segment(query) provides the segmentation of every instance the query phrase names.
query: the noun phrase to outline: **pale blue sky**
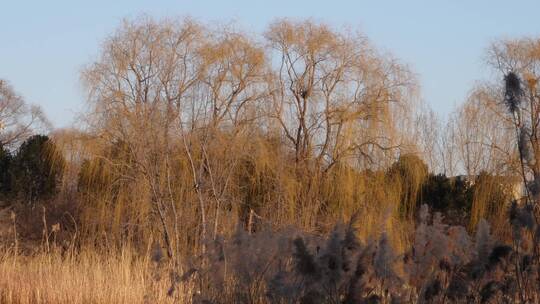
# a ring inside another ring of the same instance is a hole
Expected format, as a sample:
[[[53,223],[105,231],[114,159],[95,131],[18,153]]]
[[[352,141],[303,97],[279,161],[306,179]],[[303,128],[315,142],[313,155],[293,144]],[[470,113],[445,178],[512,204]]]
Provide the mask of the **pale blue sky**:
[[[84,96],[79,83],[79,72],[82,66],[96,58],[101,43],[106,36],[113,32],[123,18],[146,14],[157,17],[192,16],[204,22],[209,21],[227,22],[233,19],[253,32],[263,32],[268,23],[278,17],[306,18],[311,17],[338,27],[343,25],[359,29],[367,35],[376,46],[392,53],[410,66],[419,76],[423,97],[438,113],[445,114],[462,101],[475,80],[485,78],[488,71],[483,64],[485,49],[494,39],[527,36],[540,36],[540,0],[392,0],[367,1],[277,0],[272,1],[240,0],[205,1],[185,0],[156,0],[152,1],[132,0],[96,0],[90,1],[58,0],[0,0],[0,78],[6,79],[30,102],[42,105],[49,117],[57,127],[67,126],[72,122],[77,112],[83,108]]]

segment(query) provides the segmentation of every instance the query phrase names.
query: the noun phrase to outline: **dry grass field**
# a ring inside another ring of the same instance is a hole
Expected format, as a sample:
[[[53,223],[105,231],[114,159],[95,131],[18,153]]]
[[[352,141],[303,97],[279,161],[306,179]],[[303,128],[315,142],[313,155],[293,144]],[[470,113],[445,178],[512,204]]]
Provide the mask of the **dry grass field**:
[[[170,286],[167,272],[149,259],[134,256],[131,252],[127,250],[119,254],[99,254],[88,250],[76,255],[69,254],[63,257],[59,252],[44,253],[31,256],[15,255],[12,251],[4,252],[0,260],[0,303],[33,304],[44,303],[56,304],[117,303],[131,304],[142,303],[190,303],[183,298],[173,297],[166,295]],[[179,289],[178,295],[187,295],[191,293]]]

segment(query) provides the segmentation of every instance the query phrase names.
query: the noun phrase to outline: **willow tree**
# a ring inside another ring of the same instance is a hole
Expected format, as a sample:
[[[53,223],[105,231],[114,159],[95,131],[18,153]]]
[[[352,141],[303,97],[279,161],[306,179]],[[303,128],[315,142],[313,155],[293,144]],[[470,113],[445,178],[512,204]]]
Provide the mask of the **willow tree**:
[[[451,132],[451,144],[453,152],[459,163],[458,172],[466,175],[470,181],[474,181],[481,172],[486,172],[496,175],[506,175],[511,174],[515,153],[512,139],[513,135],[511,125],[505,117],[497,91],[486,84],[474,87],[464,104],[459,107],[451,116],[451,127],[446,131]]]
[[[370,45],[366,38],[358,34],[337,31],[326,25],[307,21],[294,22],[287,20],[279,20],[271,24],[265,35],[270,47],[273,60],[273,74],[271,88],[272,104],[271,115],[292,153],[299,176],[305,180],[304,194],[299,195],[301,212],[312,225],[323,203],[317,197],[320,188],[318,184],[333,167],[341,163],[361,169],[369,167],[383,167],[401,144],[396,126],[406,115],[396,116],[407,112],[402,110],[411,106],[410,99],[414,86],[414,79],[406,67],[390,57],[382,56]]]
[[[474,179],[484,171],[502,181],[497,183],[483,182],[477,189],[485,193],[475,193],[476,198],[472,207],[472,226],[481,217],[500,217],[505,208],[486,205],[495,202],[502,205],[501,200],[488,199],[498,195],[497,190],[504,184],[511,184],[514,192],[520,187],[515,181],[517,176],[527,184],[534,184],[540,172],[540,128],[540,92],[537,85],[540,74],[540,42],[536,39],[500,40],[491,45],[487,54],[487,64],[494,72],[493,81],[485,81],[473,89],[465,103],[454,116],[454,128],[452,128],[455,151],[460,160],[462,171]],[[531,198],[528,192],[519,194],[526,198]],[[540,187],[523,187],[523,189],[540,189]],[[497,210],[498,214],[493,215],[493,210]]]
[[[170,161],[173,145],[172,140],[178,127],[178,121],[184,114],[186,96],[194,93],[192,89],[199,81],[203,66],[198,51],[204,41],[203,29],[193,21],[185,20],[178,22],[169,21],[155,22],[149,19],[134,22],[124,22],[120,29],[105,42],[99,59],[86,67],[83,73],[83,79],[88,89],[89,102],[92,107],[88,118],[90,130],[102,145],[109,143],[122,143],[125,157],[111,157],[106,153],[99,155],[111,169],[127,174],[121,174],[115,182],[124,184],[132,190],[125,193],[125,197],[116,197],[113,206],[104,206],[118,212],[131,213],[133,218],[128,220],[148,225],[154,216],[159,221],[169,257],[174,256],[178,240],[176,204],[170,185]]]
[[[250,131],[258,111],[255,105],[265,94],[262,85],[265,75],[265,58],[263,50],[245,34],[228,29],[211,29],[188,19],[177,21],[143,19],[126,23],[105,42],[100,59],[85,69],[83,77],[87,85],[92,109],[89,114],[90,129],[101,143],[122,143],[126,152],[124,159],[102,153],[99,157],[106,160],[97,162],[98,167],[107,166],[120,173],[118,179],[134,191],[124,192],[127,197],[114,203],[124,205],[125,212],[135,213],[132,219],[147,227],[154,217],[160,222],[160,229],[170,257],[175,256],[182,244],[187,246],[189,235],[200,235],[199,241],[189,246],[203,246],[210,234],[210,224],[214,236],[218,233],[224,199],[229,190],[234,170],[242,153],[246,132]],[[182,234],[180,229],[194,229]]]
[[[401,216],[405,218],[412,218],[418,202],[421,201],[421,190],[428,176],[428,168],[424,161],[414,154],[404,154],[389,168],[387,174],[391,184],[398,189],[397,194],[399,198],[399,211]]]
[[[458,162],[458,172],[465,175],[469,183],[474,184],[473,190],[474,194],[471,207],[469,227],[473,228],[477,226],[479,220],[483,218],[490,220],[497,229],[503,225],[507,202],[500,193],[506,193],[505,189],[515,182],[516,170],[516,157],[512,126],[506,118],[498,90],[487,84],[482,84],[474,88],[469,95],[465,103],[461,106],[451,115],[452,127],[447,130],[451,135],[451,150]],[[511,196],[505,196],[510,200]]]
[[[392,136],[395,131],[393,127],[401,117],[392,117],[392,109],[397,105],[405,107],[410,106],[410,97],[415,81],[407,68],[392,58],[387,59],[377,53],[363,36],[336,31],[325,25],[308,21],[302,22],[293,22],[282,20],[272,24],[266,34],[268,40],[278,60],[275,68],[275,85],[273,93],[275,111],[274,116],[281,126],[284,134],[294,148],[296,162],[308,159],[314,159],[319,162],[325,162],[328,167],[351,155],[361,155],[368,156],[374,148],[382,149],[394,144]],[[390,128],[383,131],[384,126]]]
[[[220,220],[230,218],[221,216],[222,210],[237,194],[232,188],[236,172],[247,155],[247,149],[252,143],[257,135],[258,123],[262,114],[261,105],[267,95],[265,88],[266,79],[268,74],[264,49],[245,33],[229,28],[211,31],[210,40],[201,49],[200,53],[204,66],[200,88],[203,92],[200,104],[196,106],[198,112],[202,114],[198,120],[201,129],[197,131],[201,150],[201,154],[199,166],[206,171],[198,178],[205,181],[207,194],[212,208],[210,217],[213,221],[212,236],[214,239],[219,232],[224,232],[220,228]]]
[[[434,172],[446,172],[447,168],[445,161],[445,154],[442,137],[444,133],[443,124],[440,117],[426,104],[422,104],[417,109],[414,117],[413,134],[413,138],[411,139],[416,145],[418,153],[428,166],[429,169]]]
[[[238,220],[248,221],[248,214],[272,224],[285,224],[299,220],[304,227],[314,227],[324,207],[337,195],[358,199],[362,189],[354,189],[359,172],[368,167],[381,169],[390,164],[402,140],[398,125],[409,117],[414,80],[406,67],[377,53],[361,35],[342,33],[312,22],[294,23],[279,21],[271,25],[266,35],[268,48],[243,32],[230,27],[212,28],[187,19],[176,21],[142,19],[126,23],[104,43],[100,58],[85,68],[83,75],[89,94],[88,132],[94,137],[92,152],[80,177],[88,198],[96,201],[101,227],[94,227],[97,232],[115,230],[114,236],[137,235],[138,239],[149,240],[156,231],[160,233],[171,257],[181,248],[205,248],[204,242],[222,232],[232,231]],[[336,191],[327,191],[333,169],[332,180],[340,185]],[[104,180],[93,179],[94,174],[115,186],[103,189]],[[120,146],[122,153],[114,153]]]

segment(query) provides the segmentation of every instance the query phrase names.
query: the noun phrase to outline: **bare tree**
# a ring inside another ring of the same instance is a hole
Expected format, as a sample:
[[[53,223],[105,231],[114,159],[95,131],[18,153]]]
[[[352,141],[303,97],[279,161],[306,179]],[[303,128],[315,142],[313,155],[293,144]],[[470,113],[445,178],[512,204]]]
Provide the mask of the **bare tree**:
[[[82,76],[88,88],[90,104],[93,108],[90,119],[97,135],[107,142],[120,142],[125,146],[130,157],[123,163],[114,164],[119,168],[131,167],[133,175],[124,177],[131,181],[139,176],[144,178],[153,211],[159,220],[169,256],[174,256],[178,240],[176,203],[168,186],[170,175],[170,163],[173,145],[172,139],[177,135],[178,121],[183,117],[185,106],[184,100],[199,79],[202,69],[202,64],[197,52],[203,41],[202,27],[189,19],[181,22],[165,21],[158,23],[148,18],[140,22],[125,22],[119,31],[106,42],[100,59],[86,68]],[[202,227],[206,226],[204,202],[201,200]],[[197,179],[197,172],[193,172],[194,178]]]
[[[156,22],[150,19],[134,22],[125,22],[122,28],[105,43],[101,58],[84,70],[83,77],[88,87],[90,104],[93,108],[90,114],[90,125],[104,142],[121,142],[126,148],[130,157],[123,163],[114,164],[119,168],[128,167],[132,172],[126,180],[133,180],[140,176],[145,180],[143,189],[148,188],[153,213],[161,224],[161,230],[170,257],[178,250],[180,217],[188,217],[179,210],[193,205],[188,203],[192,199],[196,201],[198,206],[196,213],[200,218],[199,230],[202,250],[210,232],[210,224],[213,219],[213,236],[218,234],[224,197],[228,190],[234,167],[242,154],[235,147],[242,147],[237,141],[241,133],[243,139],[257,116],[258,108],[252,104],[259,101],[266,93],[263,88],[266,73],[264,51],[245,35],[231,30],[211,30],[191,20]],[[184,175],[174,170],[182,170],[190,174]]]
[[[347,167],[359,171],[366,169],[382,169],[389,165],[399,153],[403,137],[398,127],[400,120],[408,118],[415,85],[414,78],[407,68],[391,57],[379,54],[361,34],[337,31],[326,25],[309,21],[294,22],[286,19],[276,21],[270,25],[265,35],[268,42],[272,68],[269,87],[271,99],[269,117],[289,150],[294,161],[296,178],[300,185],[294,205],[298,212],[298,219],[303,227],[314,227],[326,202],[321,194],[334,168]]]
[[[494,85],[494,91],[499,93],[500,104],[505,107],[507,115],[500,117],[512,126],[515,133],[514,137],[517,142],[519,164],[516,171],[520,172],[524,181],[528,201],[538,202],[540,198],[540,160],[540,91],[538,84],[540,77],[540,43],[538,39],[531,39],[525,38],[513,40],[502,40],[493,44],[489,50],[488,57],[488,62],[499,74],[504,77],[504,81],[498,81],[499,85]]]
[[[22,141],[37,130],[45,131],[51,127],[40,107],[27,104],[21,96],[17,94],[7,81],[0,79],[0,143],[8,147],[12,148]]]
[[[466,102],[451,115],[454,153],[459,161],[459,172],[466,174],[472,181],[482,171],[488,172],[492,174],[511,174],[515,154],[513,149],[512,132],[511,126],[504,117],[497,94],[486,85],[479,85],[470,93]]]
[[[426,163],[431,171],[436,172],[445,172],[444,155],[442,140],[443,132],[445,131],[440,117],[427,105],[423,104],[418,108],[412,128],[413,132],[411,141],[416,147],[418,153]]]
[[[293,22],[286,20],[279,20],[272,24],[266,34],[267,39],[277,59],[275,69],[275,82],[273,87],[274,111],[273,115],[281,127],[285,138],[289,141],[294,150],[296,163],[313,159],[329,168],[343,159],[354,157],[370,159],[377,149],[385,150],[398,145],[394,140],[394,122],[403,117],[391,117],[396,107],[407,107],[408,97],[414,86],[414,80],[407,68],[392,59],[384,59],[372,48],[364,37],[358,34],[340,33],[323,24],[317,24],[311,21]]]
[[[205,251],[207,241],[242,221],[248,224],[247,215],[272,223],[301,219],[303,227],[314,227],[326,200],[322,192],[328,190],[328,176],[345,168],[342,178],[352,185],[362,170],[369,168],[383,168],[394,160],[405,140],[403,124],[411,117],[415,80],[409,69],[394,59],[377,53],[361,35],[339,32],[309,21],[296,23],[278,21],[271,26],[266,35],[268,48],[244,33],[228,27],[216,28],[205,26],[188,19],[155,21],[146,18],[126,23],[104,43],[100,57],[84,69],[83,76],[89,95],[88,131],[94,136],[96,146],[92,170],[109,173],[108,194],[97,199],[97,213],[103,216],[98,233],[113,229],[116,236],[146,233],[137,239],[153,238],[149,231],[158,232],[166,246],[168,255],[174,258],[183,246]],[[251,221],[251,227],[256,230],[258,224]]]

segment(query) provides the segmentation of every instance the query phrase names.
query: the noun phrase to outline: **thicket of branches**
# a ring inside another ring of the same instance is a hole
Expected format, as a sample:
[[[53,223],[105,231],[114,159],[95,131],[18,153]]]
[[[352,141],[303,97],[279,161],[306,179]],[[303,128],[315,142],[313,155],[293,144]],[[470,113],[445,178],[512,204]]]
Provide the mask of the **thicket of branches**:
[[[118,244],[128,240],[144,243],[151,238],[162,238],[170,258],[187,248],[205,251],[204,241],[232,230],[239,222],[254,232],[261,221],[277,226],[292,223],[311,231],[327,231],[334,221],[364,208],[370,215],[362,233],[367,236],[381,221],[390,220],[400,212],[398,205],[374,203],[393,200],[388,195],[400,195],[380,186],[385,180],[384,172],[400,153],[410,148],[411,137],[399,129],[411,120],[416,82],[408,68],[388,55],[379,54],[362,35],[352,32],[340,32],[328,26],[308,21],[279,20],[271,24],[261,40],[233,28],[212,28],[188,19],[177,21],[155,21],[146,19],[126,23],[105,42],[101,56],[83,70],[83,79],[88,89],[90,110],[83,146],[85,155],[79,174],[78,190],[85,206],[81,216],[86,235]]]

